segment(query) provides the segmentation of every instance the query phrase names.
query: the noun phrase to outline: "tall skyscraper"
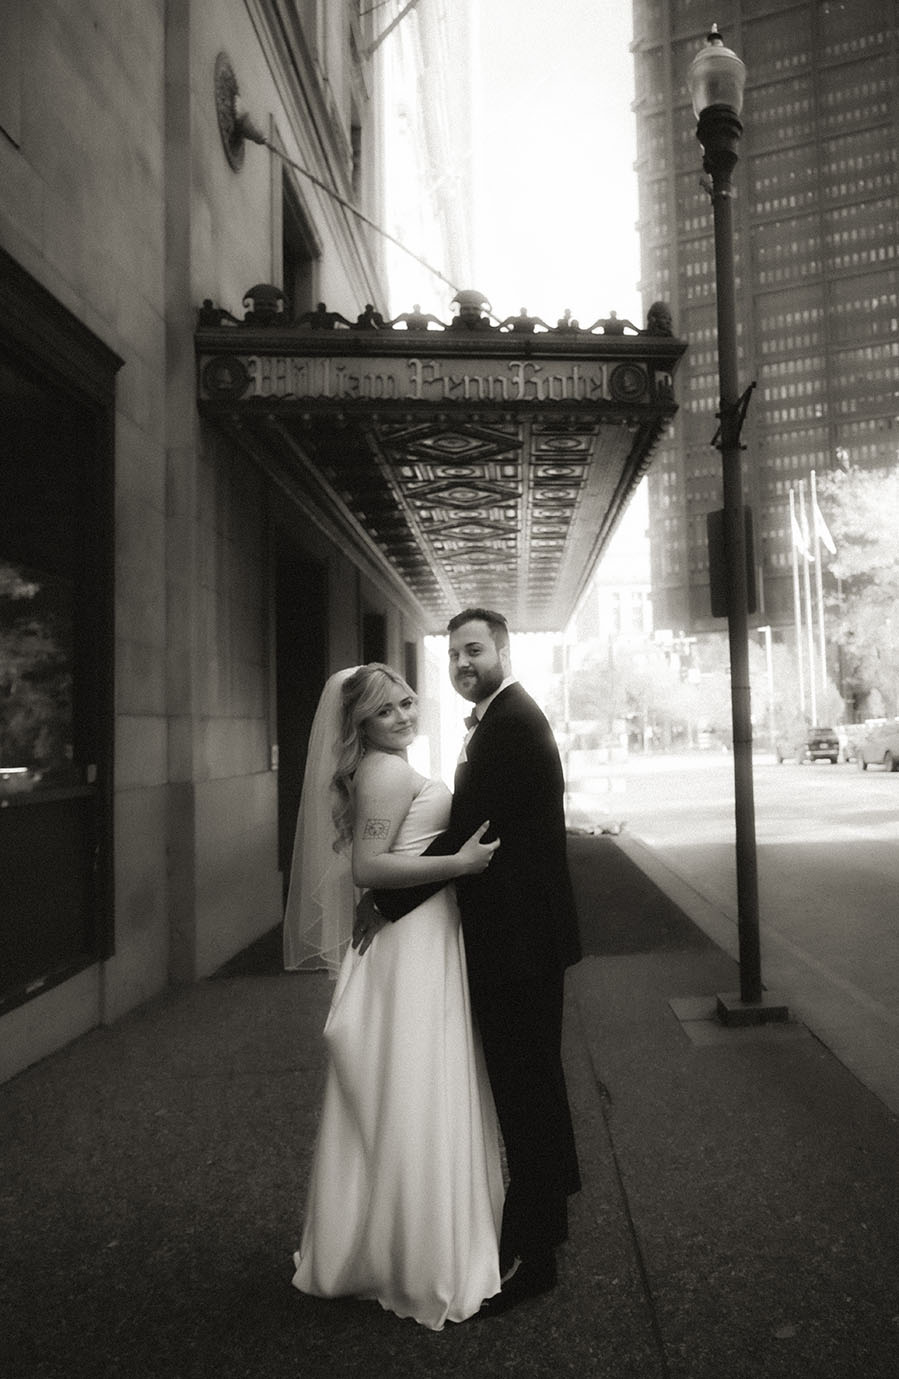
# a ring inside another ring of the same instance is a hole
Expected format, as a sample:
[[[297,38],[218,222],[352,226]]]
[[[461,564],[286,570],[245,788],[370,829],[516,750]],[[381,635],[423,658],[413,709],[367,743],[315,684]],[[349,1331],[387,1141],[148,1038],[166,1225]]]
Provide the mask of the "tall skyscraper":
[[[899,463],[899,5],[896,0],[814,0],[775,4],[768,0],[633,0],[642,290],[645,305],[658,298],[671,303],[675,333],[691,343],[678,377],[681,408],[671,435],[658,447],[648,482],[656,627],[698,632],[725,626],[711,615],[706,513],[722,506],[720,456],[712,446],[718,400],[713,222],[709,197],[701,185],[701,155],[685,77],[713,19],[747,66],[747,80],[734,210],[738,339],[741,386],[756,382],[743,431],[745,498],[753,513],[759,622],[785,628],[793,616],[790,489],[839,465],[884,466]]]

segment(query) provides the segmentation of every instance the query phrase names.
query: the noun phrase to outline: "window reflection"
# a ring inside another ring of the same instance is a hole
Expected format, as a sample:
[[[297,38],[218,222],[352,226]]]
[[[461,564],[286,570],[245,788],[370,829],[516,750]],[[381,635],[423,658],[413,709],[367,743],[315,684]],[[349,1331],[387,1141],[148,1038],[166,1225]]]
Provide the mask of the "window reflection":
[[[8,796],[75,782],[73,741],[73,656],[74,600],[71,582],[58,576],[0,559],[0,796]]]

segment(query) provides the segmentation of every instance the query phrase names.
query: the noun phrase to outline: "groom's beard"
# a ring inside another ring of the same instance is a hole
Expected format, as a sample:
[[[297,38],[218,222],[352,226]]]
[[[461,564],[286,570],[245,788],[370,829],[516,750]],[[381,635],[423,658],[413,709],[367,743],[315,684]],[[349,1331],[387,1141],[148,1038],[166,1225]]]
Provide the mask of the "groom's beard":
[[[461,697],[474,704],[479,703],[487,698],[497,690],[502,682],[504,675],[502,668],[498,666],[494,671],[457,673],[453,680],[454,686]]]

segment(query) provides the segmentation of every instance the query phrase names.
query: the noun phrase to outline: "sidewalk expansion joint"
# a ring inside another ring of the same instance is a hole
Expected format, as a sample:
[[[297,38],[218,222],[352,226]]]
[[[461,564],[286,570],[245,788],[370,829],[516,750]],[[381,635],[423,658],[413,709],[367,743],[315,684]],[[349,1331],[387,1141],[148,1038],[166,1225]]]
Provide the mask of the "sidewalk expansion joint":
[[[615,1142],[611,1121],[612,1095],[600,1076],[584,1026],[585,1020],[583,1008],[576,1002],[583,1044],[598,1097],[601,1119],[628,1234],[630,1238],[637,1272],[659,1363],[659,1379],[672,1379],[664,1335],[645,1257],[628,1193],[624,1175]]]

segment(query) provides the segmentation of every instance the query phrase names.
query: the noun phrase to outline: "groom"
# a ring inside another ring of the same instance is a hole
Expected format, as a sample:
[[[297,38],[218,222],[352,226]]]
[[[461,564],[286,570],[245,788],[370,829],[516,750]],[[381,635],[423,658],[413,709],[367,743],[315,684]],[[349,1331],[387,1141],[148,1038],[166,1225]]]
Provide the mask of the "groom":
[[[478,1024],[505,1148],[509,1175],[500,1242],[500,1273],[508,1276],[500,1293],[485,1302],[481,1312],[497,1316],[524,1300],[546,1292],[556,1284],[555,1248],[567,1238],[567,1197],[580,1189],[579,1172],[561,1058],[564,968],[580,959],[576,914],[567,863],[561,760],[549,725],[538,706],[511,675],[508,626],[501,613],[469,607],[448,623],[450,677],[459,694],[475,706],[456,775],[449,830],[427,848],[427,853],[452,854],[485,820],[491,821],[486,841],[499,836],[501,844],[484,873],[456,880],[473,1010]],[[439,887],[375,892],[376,907],[386,919],[397,920]],[[364,950],[367,944],[358,928],[353,941]]]

